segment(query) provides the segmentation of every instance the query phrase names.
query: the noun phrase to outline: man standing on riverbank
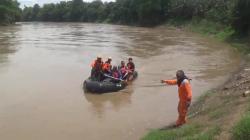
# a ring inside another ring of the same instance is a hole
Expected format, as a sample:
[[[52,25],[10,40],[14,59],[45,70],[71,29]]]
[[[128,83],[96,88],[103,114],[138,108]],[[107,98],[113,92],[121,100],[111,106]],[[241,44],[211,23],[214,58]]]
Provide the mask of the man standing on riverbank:
[[[192,93],[190,82],[190,81],[185,75],[184,71],[182,70],[178,70],[176,73],[176,78],[178,79],[172,80],[161,80],[162,83],[165,83],[169,85],[178,85],[178,92],[179,96],[178,111],[179,115],[177,120],[176,123],[176,127],[180,126],[186,123],[186,117],[188,109],[191,103]]]

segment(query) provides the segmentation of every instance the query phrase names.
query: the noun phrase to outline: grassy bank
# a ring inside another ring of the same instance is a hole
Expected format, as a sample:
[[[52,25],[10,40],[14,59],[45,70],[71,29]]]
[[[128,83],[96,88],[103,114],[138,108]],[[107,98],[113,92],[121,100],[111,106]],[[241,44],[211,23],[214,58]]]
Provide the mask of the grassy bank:
[[[242,93],[249,89],[250,85],[250,64],[246,63],[240,70],[237,74],[233,75],[230,80],[221,87],[217,89],[209,91],[201,96],[191,107],[189,111],[188,120],[187,124],[179,128],[175,128],[168,126],[159,129],[153,130],[142,139],[145,140],[196,140],[233,139],[237,140],[240,139],[250,139],[250,109],[246,114],[247,107],[250,101],[250,97],[242,97]],[[233,29],[216,23],[205,20],[182,21],[176,19],[168,21],[167,26],[176,26],[179,28],[184,28],[184,30],[188,30],[193,32],[197,32],[205,36],[209,36],[217,39],[221,41],[229,42],[231,46],[237,48],[241,53],[246,54],[250,54],[249,40],[246,38],[240,38],[239,36],[235,36],[235,33]]]
[[[232,132],[233,132],[233,139],[238,140],[249,140],[250,138],[250,105],[249,103],[249,107],[247,111],[240,121],[235,125]]]

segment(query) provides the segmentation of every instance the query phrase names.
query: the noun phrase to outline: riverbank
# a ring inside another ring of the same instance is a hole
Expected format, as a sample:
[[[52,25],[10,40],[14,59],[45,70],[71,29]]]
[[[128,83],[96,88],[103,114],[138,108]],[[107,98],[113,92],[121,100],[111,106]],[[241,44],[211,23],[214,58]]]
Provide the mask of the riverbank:
[[[186,31],[198,33],[206,37],[209,37],[217,39],[219,41],[226,42],[230,44],[231,46],[235,48],[244,55],[250,53],[250,36],[243,36],[237,33],[236,32],[232,27],[218,23],[214,22],[204,19],[194,19],[190,21],[191,20],[183,20],[173,19],[164,24],[166,25],[164,26],[173,26],[181,29]]]
[[[218,40],[227,42],[231,44],[231,46],[235,48],[242,53],[245,59],[238,71],[237,70],[226,83],[222,85],[203,94],[191,107],[189,111],[188,119],[188,123],[183,126],[178,128],[174,128],[170,125],[156,130],[153,130],[142,139],[145,140],[151,140],[174,139],[204,139],[208,140],[219,139],[217,140],[224,139],[224,140],[231,139],[250,139],[248,132],[250,131],[250,103],[249,105],[250,98],[250,94],[243,97],[243,93],[244,93],[250,90],[250,73],[249,52],[250,52],[248,39],[239,39],[239,37],[233,36],[234,32],[231,28],[218,24],[203,20],[199,22],[195,21],[191,22],[181,22],[171,21],[167,23],[167,26],[175,26],[181,29],[199,33],[208,37],[212,37],[218,39]]]

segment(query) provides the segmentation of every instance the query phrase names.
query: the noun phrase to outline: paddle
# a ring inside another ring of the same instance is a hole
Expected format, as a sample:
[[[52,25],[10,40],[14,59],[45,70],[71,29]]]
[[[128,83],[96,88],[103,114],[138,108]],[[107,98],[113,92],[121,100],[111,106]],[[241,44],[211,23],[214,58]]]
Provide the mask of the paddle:
[[[121,78],[125,78],[128,74],[128,72],[126,72],[126,74]]]
[[[112,79],[118,80],[124,82],[126,81],[118,78],[116,78],[107,74],[104,74],[104,76]]]

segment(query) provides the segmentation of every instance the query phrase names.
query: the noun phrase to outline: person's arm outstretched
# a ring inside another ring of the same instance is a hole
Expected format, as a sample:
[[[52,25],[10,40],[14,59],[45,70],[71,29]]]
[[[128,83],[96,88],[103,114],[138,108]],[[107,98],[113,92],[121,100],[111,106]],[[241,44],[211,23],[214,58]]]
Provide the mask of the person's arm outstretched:
[[[177,80],[175,79],[173,80],[161,80],[162,83],[165,83],[169,85],[177,85]]]

